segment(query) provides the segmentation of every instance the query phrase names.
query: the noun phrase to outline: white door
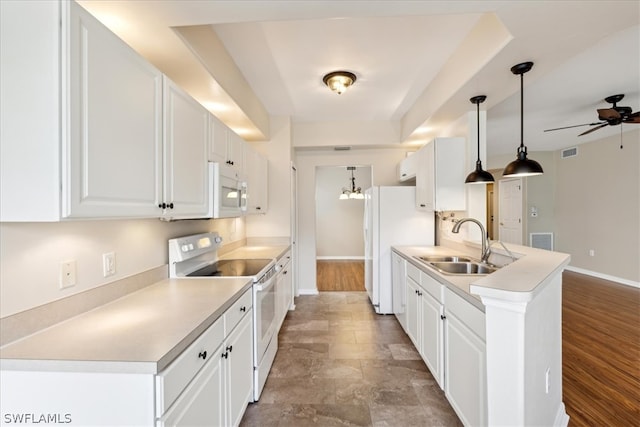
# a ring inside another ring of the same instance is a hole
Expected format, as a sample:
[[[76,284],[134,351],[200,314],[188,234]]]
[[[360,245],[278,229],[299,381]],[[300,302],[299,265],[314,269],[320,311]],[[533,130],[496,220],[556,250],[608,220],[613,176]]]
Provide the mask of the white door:
[[[499,180],[499,240],[507,243],[522,244],[522,178]]]
[[[291,256],[292,258],[291,265],[293,288],[293,296],[299,296],[298,259],[297,241],[298,233],[298,217],[297,194],[297,168],[292,163],[291,172],[291,207],[290,205],[291,213]],[[291,309],[296,308],[292,301]]]

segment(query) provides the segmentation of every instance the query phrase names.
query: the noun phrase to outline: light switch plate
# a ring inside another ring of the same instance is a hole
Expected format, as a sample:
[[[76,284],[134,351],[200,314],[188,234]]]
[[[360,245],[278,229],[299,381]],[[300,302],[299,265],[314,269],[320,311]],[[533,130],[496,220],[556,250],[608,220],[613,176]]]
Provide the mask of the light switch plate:
[[[107,253],[103,254],[103,275],[104,277],[108,277],[114,275],[116,271],[115,260],[115,253],[113,252],[109,252],[111,253]]]

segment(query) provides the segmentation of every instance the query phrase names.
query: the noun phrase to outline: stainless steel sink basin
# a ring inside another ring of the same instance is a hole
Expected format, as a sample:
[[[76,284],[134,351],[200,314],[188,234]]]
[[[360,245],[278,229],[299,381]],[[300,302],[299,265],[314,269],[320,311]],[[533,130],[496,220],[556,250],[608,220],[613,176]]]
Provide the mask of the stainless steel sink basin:
[[[487,265],[474,262],[429,262],[429,264],[441,272],[447,274],[470,275],[484,275],[492,273],[496,271],[497,267]]]
[[[471,262],[473,261],[469,258],[461,256],[439,256],[436,255],[432,256],[416,256],[417,259],[430,263],[431,262]]]

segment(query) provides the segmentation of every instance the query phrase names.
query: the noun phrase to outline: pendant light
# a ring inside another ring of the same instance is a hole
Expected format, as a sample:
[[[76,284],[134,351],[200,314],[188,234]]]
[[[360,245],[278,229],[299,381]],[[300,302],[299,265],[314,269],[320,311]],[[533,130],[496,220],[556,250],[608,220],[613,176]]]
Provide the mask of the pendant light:
[[[361,187],[356,187],[354,174],[355,166],[348,166],[346,170],[351,171],[351,189],[343,188],[341,193],[339,196],[339,200],[358,199],[364,199],[364,195],[362,192]]]
[[[533,65],[533,62],[526,62],[515,65],[511,68],[511,72],[516,75],[520,75],[521,79],[521,141],[517,151],[517,159],[507,165],[503,172],[503,177],[520,177],[533,176],[543,174],[543,170],[540,164],[534,160],[527,158],[527,149],[524,145],[523,140],[524,139],[523,122],[524,113],[523,108],[523,75],[531,69]]]
[[[479,95],[474,97],[470,98],[470,102],[476,104],[477,108],[477,158],[475,171],[471,172],[466,178],[465,183],[470,184],[481,184],[494,182],[494,178],[491,173],[482,169],[482,164],[480,158],[480,119],[479,104],[486,100],[486,95]]]

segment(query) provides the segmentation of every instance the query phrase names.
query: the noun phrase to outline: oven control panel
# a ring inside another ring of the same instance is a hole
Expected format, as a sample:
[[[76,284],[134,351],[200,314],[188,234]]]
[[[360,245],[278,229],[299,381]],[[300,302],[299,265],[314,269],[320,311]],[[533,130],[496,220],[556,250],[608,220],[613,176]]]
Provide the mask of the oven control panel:
[[[169,261],[170,265],[188,260],[206,253],[215,253],[222,243],[222,239],[217,232],[211,232],[209,233],[205,233],[172,239],[168,241],[169,251]]]

